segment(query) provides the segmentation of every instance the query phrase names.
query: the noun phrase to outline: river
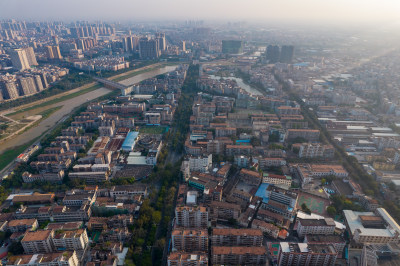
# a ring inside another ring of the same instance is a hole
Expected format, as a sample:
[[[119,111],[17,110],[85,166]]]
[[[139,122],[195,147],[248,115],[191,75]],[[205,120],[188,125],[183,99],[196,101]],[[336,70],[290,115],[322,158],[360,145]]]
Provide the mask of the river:
[[[64,106],[56,111],[48,117],[44,119],[36,126],[31,128],[23,133],[18,135],[14,138],[12,138],[3,143],[0,143],[0,154],[6,150],[14,147],[22,145],[45,134],[49,129],[53,127],[65,116],[71,113],[73,109],[83,104],[89,100],[92,100],[102,96],[112,91],[103,87],[87,93],[65,101],[46,106],[46,110],[57,106]],[[119,82],[120,83],[126,85],[131,85],[156,76],[162,74],[172,71],[177,67],[175,66],[165,66],[165,67],[154,69],[144,73],[139,74],[133,77],[128,78]]]
[[[232,77],[222,77],[223,79],[227,79],[234,80],[237,82],[238,86],[242,88],[251,94],[256,95],[262,95],[262,93],[256,89],[252,88],[252,87],[245,83],[244,82],[241,78],[230,76]],[[221,78],[220,76],[210,75],[210,78],[213,79],[219,80]]]

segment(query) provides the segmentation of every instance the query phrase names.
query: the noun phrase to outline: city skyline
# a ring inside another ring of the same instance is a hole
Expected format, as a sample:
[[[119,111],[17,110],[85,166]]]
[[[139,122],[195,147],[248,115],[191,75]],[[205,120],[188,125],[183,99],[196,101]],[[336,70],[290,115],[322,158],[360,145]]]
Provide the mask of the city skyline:
[[[135,21],[186,20],[206,19],[211,20],[231,20],[236,21],[240,20],[253,21],[277,21],[310,23],[314,22],[332,24],[352,23],[357,24],[367,24],[380,23],[392,25],[399,25],[400,3],[390,0],[379,1],[375,0],[366,1],[356,0],[350,1],[340,0],[336,1],[330,0],[326,1],[306,0],[300,2],[288,1],[253,0],[247,3],[235,0],[231,1],[224,0],[214,1],[209,0],[190,3],[182,0],[162,1],[151,0],[146,2],[121,0],[113,1],[79,1],[75,0],[65,1],[36,0],[32,1],[22,0],[3,0],[0,4],[0,17],[9,19],[14,18],[18,19],[37,20],[43,19],[52,20],[96,19],[120,21]]]

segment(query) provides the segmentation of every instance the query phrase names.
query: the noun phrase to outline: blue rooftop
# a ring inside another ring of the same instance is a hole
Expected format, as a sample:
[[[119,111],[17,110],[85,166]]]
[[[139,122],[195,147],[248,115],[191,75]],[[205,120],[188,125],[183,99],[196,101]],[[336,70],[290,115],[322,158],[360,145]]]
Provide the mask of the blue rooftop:
[[[269,185],[269,183],[262,183],[259,187],[255,195],[256,196],[262,198],[264,203],[268,203],[269,199],[266,194],[267,189]]]
[[[132,149],[134,147],[136,138],[138,137],[139,133],[140,132],[133,131],[128,133],[122,145],[122,149],[126,150],[127,149]]]

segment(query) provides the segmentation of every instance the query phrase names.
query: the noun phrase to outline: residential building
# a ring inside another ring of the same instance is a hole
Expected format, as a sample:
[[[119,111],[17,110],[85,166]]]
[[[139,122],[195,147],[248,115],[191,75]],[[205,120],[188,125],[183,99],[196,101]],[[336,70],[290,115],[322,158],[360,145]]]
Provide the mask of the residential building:
[[[246,169],[245,170],[244,168],[240,170],[239,176],[240,180],[248,184],[258,186],[261,182],[262,181],[261,174],[258,172]]]
[[[207,230],[183,229],[176,229],[171,232],[172,251],[179,251],[192,252],[197,251],[204,252],[208,252],[208,239],[209,239]]]
[[[295,265],[311,265],[330,266],[334,266],[337,258],[338,254],[333,245],[330,244],[326,245],[319,245],[303,243],[297,243],[281,242],[280,244],[278,258],[278,266]]]
[[[207,228],[208,224],[208,212],[206,208],[202,206],[193,207],[191,206],[178,206],[175,210],[176,225],[179,226],[187,228]]]
[[[303,237],[308,234],[323,235],[331,235],[334,233],[335,229],[335,223],[333,219],[331,218],[327,218],[323,219],[298,219],[297,226],[297,232],[300,237]]]
[[[262,232],[267,234],[275,239],[278,238],[279,232],[279,227],[276,226],[270,223],[268,223],[264,221],[256,219],[255,218],[252,222],[252,228],[261,230]]]
[[[207,172],[211,169],[212,165],[212,154],[207,155],[191,156],[190,156],[185,159],[182,163],[182,169],[189,168],[189,173],[192,172],[198,172],[203,173]]]
[[[277,185],[282,184],[287,186],[290,187],[292,183],[292,177],[291,177],[287,175],[279,175],[268,173],[263,173],[262,182],[265,183]]]
[[[262,158],[258,160],[259,162],[259,167],[264,170],[273,167],[280,167],[286,165],[286,160],[282,158]]]
[[[213,233],[211,239],[211,244],[214,246],[249,246],[247,247],[256,246],[261,246],[263,239],[263,232],[259,229],[251,229],[245,228],[241,229],[221,228],[214,228]]]
[[[265,247],[260,246],[258,247],[247,247],[243,246],[237,247],[213,246],[211,250],[211,257],[213,265],[263,265],[267,262],[266,251]]]
[[[65,231],[63,230],[59,231],[55,231],[55,233],[52,239],[55,250],[63,251],[64,250],[84,250],[88,246],[89,242],[88,236],[86,230],[87,229],[76,229],[78,230]]]
[[[10,50],[9,53],[13,67],[21,71],[30,68],[30,66],[26,52],[24,49],[13,49],[15,50]]]
[[[319,139],[320,132],[319,130],[307,129],[289,129],[288,128],[286,137],[288,141],[293,140],[297,138],[302,138],[306,140],[311,142],[320,140]]]
[[[178,252],[171,252],[168,256],[167,266],[207,266],[209,265],[208,260],[208,255],[205,253],[197,253],[199,252],[193,253],[187,253],[176,251]]]
[[[76,251],[63,251],[65,252],[51,253],[39,254],[23,255],[19,255],[11,256],[8,260],[7,265],[29,266],[33,265],[38,266],[79,266],[80,264]]]
[[[31,231],[35,231],[38,227],[39,225],[37,220],[35,219],[21,219],[19,220],[12,220],[7,223],[7,227],[9,231],[13,233],[16,232],[24,232],[28,230]]]
[[[160,53],[158,41],[157,39],[151,39],[147,37],[143,38],[142,37],[139,41],[139,54],[141,59],[155,59],[159,57],[161,52]]]
[[[211,218],[223,220],[236,219],[236,220],[240,217],[241,211],[241,207],[236,204],[219,201],[212,201],[210,205],[209,206],[209,213],[211,217]]]
[[[22,49],[25,51],[27,58],[29,66],[37,66],[38,64],[34,51],[35,50],[31,47],[27,47]]]
[[[312,244],[317,245],[327,245],[331,244],[335,247],[336,251],[340,254],[343,252],[346,245],[346,241],[342,236],[338,235],[319,235],[307,234],[304,238],[304,243]]]
[[[24,249],[24,252],[28,254],[45,253],[50,253],[54,251],[55,249],[53,244],[52,239],[54,235],[54,231],[52,230],[37,230],[39,231],[31,232],[27,232],[21,241],[21,243]]]
[[[333,158],[334,156],[334,151],[335,151],[332,145],[325,145],[318,143],[302,143],[304,144],[300,144],[298,156],[301,158],[319,158],[317,157],[326,158]]]

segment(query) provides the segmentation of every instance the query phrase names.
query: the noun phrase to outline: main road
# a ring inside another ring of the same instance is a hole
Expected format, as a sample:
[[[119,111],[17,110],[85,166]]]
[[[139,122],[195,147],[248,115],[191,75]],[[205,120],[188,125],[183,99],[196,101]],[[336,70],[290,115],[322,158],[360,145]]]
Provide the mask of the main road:
[[[72,111],[72,110],[88,101],[95,99],[104,95],[110,92],[110,90],[102,87],[102,88],[97,89],[68,100],[50,105],[45,108],[47,109],[58,106],[63,106],[61,108],[45,119],[39,122],[37,126],[31,128],[23,133],[18,135],[11,139],[5,142],[0,144],[0,154],[6,150],[14,147],[22,145],[44,135],[48,130],[52,128],[64,117],[68,116]],[[150,70],[147,72],[139,74],[133,77],[130,77],[124,80],[120,81],[121,84],[127,85],[131,85],[152,77],[172,71],[177,67],[175,66],[165,66],[159,68]]]

